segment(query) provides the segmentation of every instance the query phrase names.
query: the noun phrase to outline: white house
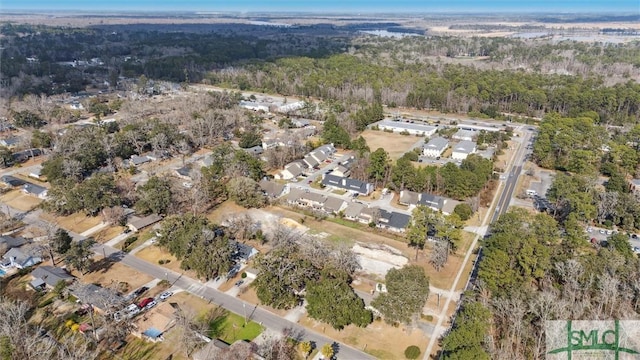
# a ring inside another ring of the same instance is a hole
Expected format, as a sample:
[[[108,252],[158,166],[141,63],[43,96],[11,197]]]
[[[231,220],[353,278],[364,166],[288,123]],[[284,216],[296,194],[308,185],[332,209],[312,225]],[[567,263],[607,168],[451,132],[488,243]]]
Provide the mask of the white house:
[[[468,155],[472,154],[476,152],[476,143],[471,141],[465,141],[467,140],[459,142],[456,146],[453,147],[452,159],[457,160],[462,160],[467,159]]]
[[[23,192],[27,194],[35,196],[41,199],[46,199],[48,194],[48,192],[47,188],[30,183],[26,183],[23,187]]]
[[[412,135],[417,135],[426,136],[430,137],[436,133],[437,129],[436,127],[428,125],[422,123],[418,123],[405,121],[394,121],[386,119],[374,124],[375,127],[377,125],[380,130],[384,130],[396,132],[400,133],[403,132],[407,132]]]
[[[461,129],[459,129],[452,137],[452,139],[463,141],[472,141],[475,134],[475,132],[471,130]]]
[[[435,158],[441,156],[448,146],[448,140],[444,138],[440,137],[436,137],[431,139],[428,143],[424,145],[423,150],[423,155],[426,156]]]
[[[245,101],[241,101],[239,105],[244,108],[249,110],[258,111],[269,112],[269,105],[267,104],[253,102]]]

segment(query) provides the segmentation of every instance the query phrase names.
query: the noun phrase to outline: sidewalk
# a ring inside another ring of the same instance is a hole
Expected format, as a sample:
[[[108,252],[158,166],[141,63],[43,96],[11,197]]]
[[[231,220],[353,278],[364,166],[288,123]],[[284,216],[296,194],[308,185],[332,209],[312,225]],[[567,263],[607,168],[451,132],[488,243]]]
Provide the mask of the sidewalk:
[[[108,223],[102,222],[101,223],[87,230],[80,234],[81,236],[88,237],[108,227],[110,225],[106,224]]]

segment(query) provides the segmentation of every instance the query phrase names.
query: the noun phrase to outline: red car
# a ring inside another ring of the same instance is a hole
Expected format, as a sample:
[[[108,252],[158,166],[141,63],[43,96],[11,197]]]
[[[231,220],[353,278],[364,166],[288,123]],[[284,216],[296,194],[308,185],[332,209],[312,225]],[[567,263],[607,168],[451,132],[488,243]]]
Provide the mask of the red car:
[[[150,297],[142,300],[138,305],[139,308],[143,308],[154,300],[154,299]]]

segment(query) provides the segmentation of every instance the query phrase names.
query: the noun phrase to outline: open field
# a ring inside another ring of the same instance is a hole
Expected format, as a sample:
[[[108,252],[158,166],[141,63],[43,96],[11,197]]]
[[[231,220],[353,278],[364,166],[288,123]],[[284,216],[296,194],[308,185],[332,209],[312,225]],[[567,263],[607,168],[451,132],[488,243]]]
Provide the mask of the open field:
[[[365,130],[362,134],[372,152],[379,148],[383,148],[388,152],[391,159],[396,160],[402,156],[406,152],[417,142],[422,138],[411,135],[403,135],[381,131],[369,130]]]
[[[104,243],[119,235],[124,231],[125,227],[121,226],[110,226],[92,235],[95,240],[100,243]]]
[[[28,211],[34,208],[40,204],[43,200],[33,196],[25,194],[20,190],[13,190],[1,196],[0,197],[0,202],[18,210],[23,211]]]
[[[77,271],[73,271],[73,275],[80,279],[84,283],[97,283],[105,287],[116,285],[119,281],[128,282],[130,291],[147,283],[153,279],[151,276],[141,273],[127,266],[117,262],[105,262],[103,257],[97,256],[95,259],[95,266],[96,270],[83,275]]]
[[[56,216],[52,214],[46,213],[43,212],[40,216],[45,220],[55,224],[69,231],[77,233],[81,233],[101,223],[102,219],[99,217],[91,217],[79,212],[66,216]]]
[[[184,275],[192,278],[197,279],[197,275],[191,271],[186,271],[180,268],[180,261],[176,259],[176,257],[172,255],[166,250],[156,245],[151,245],[141,250],[133,255],[151,263],[155,264]],[[160,259],[171,260],[167,263],[163,264],[158,264],[158,260],[162,260]]]
[[[218,206],[212,211],[205,216],[214,223],[219,224],[228,216],[246,211],[245,208],[236,204],[231,200],[227,200]]]
[[[360,328],[353,325],[348,326],[340,331],[334,329],[329,325],[314,320],[309,318],[306,315],[298,322],[307,327],[366,352],[380,359],[400,359],[404,358],[403,353],[406,348],[411,345],[419,346],[424,353],[428,338],[421,330],[402,327],[394,327],[381,321],[375,321],[366,328]]]

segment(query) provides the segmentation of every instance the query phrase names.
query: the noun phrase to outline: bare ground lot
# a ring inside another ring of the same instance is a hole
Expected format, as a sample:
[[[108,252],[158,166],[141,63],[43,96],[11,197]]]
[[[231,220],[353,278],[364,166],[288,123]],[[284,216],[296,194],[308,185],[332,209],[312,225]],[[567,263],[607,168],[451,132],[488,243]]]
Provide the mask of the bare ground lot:
[[[65,229],[79,234],[101,223],[102,219],[99,217],[91,217],[86,215],[79,212],[66,216],[56,216],[52,214],[46,213],[43,212],[40,216],[45,220],[55,224]]]
[[[191,271],[186,271],[180,268],[180,261],[166,250],[160,247],[155,245],[151,245],[141,250],[135,254],[135,256],[154,264],[159,265],[170,270],[174,271],[178,273],[182,273],[186,276],[197,279],[197,275]],[[167,263],[163,264],[159,264],[157,260],[162,260],[160,259],[171,260]]]
[[[139,272],[127,266],[117,262],[105,262],[103,256],[96,256],[95,261],[97,269],[94,271],[86,274],[82,274],[77,271],[73,271],[73,275],[79,278],[84,283],[97,283],[105,287],[111,287],[117,284],[117,282],[125,282],[129,284],[129,289],[135,289],[152,280],[153,278],[148,275]]]
[[[403,135],[381,131],[369,130],[365,130],[362,134],[371,150],[374,151],[379,148],[383,148],[388,152],[391,159],[396,160],[402,156],[406,152],[417,142],[422,138],[411,135]]]
[[[34,208],[44,201],[33,196],[24,193],[20,190],[13,190],[1,196],[0,197],[0,202],[18,210],[23,211],[28,211]]]
[[[419,346],[423,352],[430,339],[421,330],[415,329],[409,329],[402,326],[398,327],[394,327],[381,321],[375,321],[366,328],[362,328],[352,325],[348,326],[340,331],[334,329],[329,325],[314,320],[304,316],[299,323],[318,332],[362,350],[380,359],[399,359],[404,358],[403,353],[406,348],[411,345]]]

